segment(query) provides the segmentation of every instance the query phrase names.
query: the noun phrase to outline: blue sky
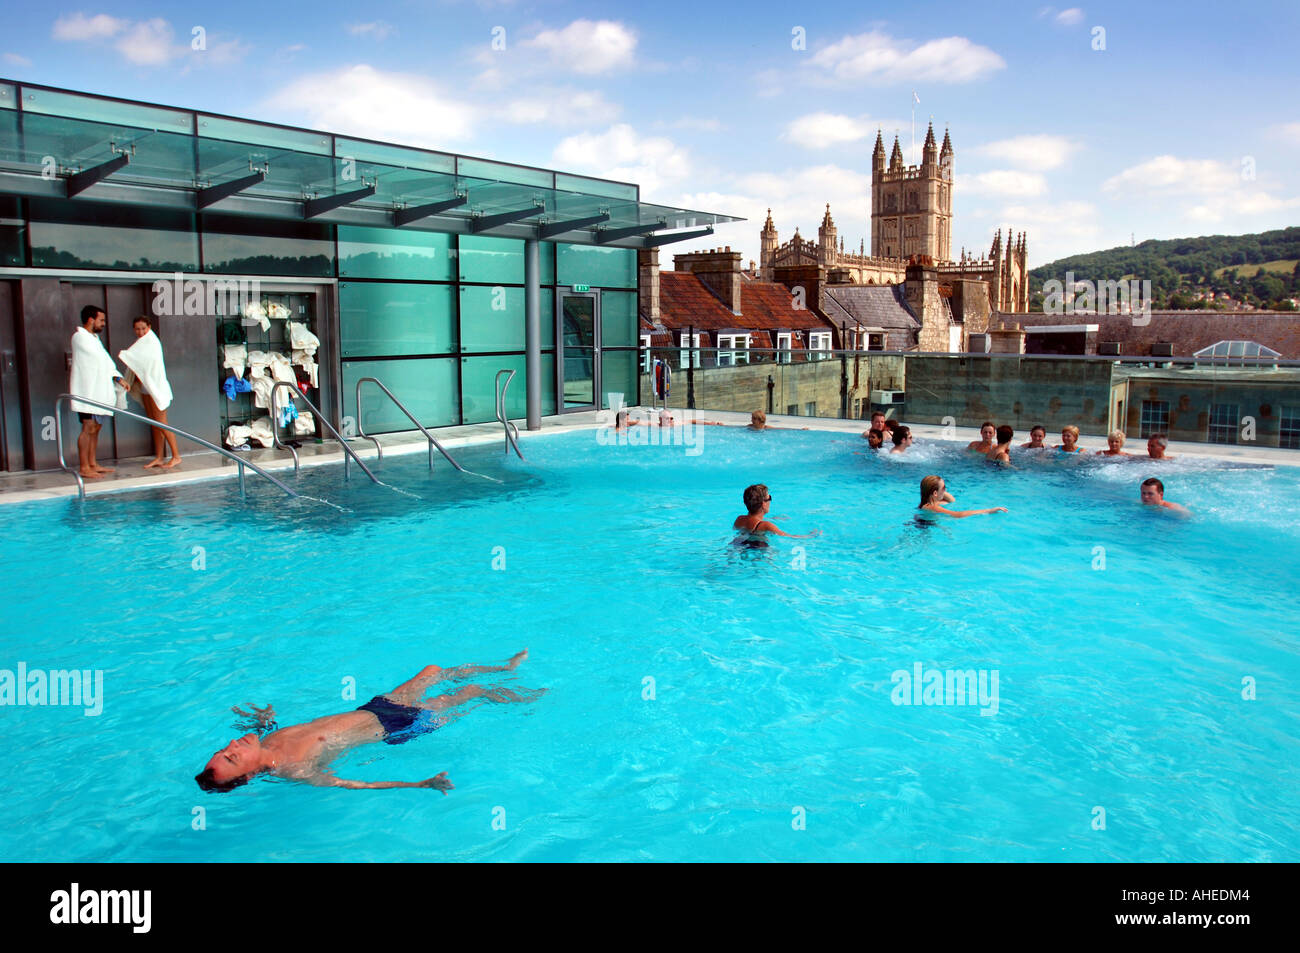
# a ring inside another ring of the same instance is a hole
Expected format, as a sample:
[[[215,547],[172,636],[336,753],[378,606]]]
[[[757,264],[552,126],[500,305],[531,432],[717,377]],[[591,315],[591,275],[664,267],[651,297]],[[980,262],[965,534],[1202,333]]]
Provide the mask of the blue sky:
[[[1030,264],[1143,239],[1257,231],[1300,223],[1300,97],[1296,97],[1300,6],[1293,2],[1045,5],[1037,3],[818,4],[696,4],[666,0],[644,8],[613,4],[549,2],[250,3],[59,3],[10,5],[0,46],[0,76],[639,182],[644,200],[745,216],[706,241],[758,258],[758,232],[769,205],[783,242],[795,232],[814,238],[827,201],[847,248],[869,238],[870,155],[878,125],[890,147],[896,129],[910,163],[911,91],[917,92],[918,141],[932,115],[939,135],[949,126],[957,156],[953,245],[986,252],[998,226],[1029,232]],[[201,28],[205,49],[191,49],[195,28]]]

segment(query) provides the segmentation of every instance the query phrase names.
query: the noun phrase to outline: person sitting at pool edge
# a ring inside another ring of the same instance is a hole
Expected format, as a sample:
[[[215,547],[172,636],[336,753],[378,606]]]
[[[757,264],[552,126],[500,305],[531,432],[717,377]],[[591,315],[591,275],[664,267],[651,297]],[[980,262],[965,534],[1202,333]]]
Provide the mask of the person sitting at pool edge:
[[[893,432],[893,440],[894,446],[890,453],[893,454],[899,454],[903,453],[911,446],[913,439],[909,427],[902,425],[898,425]]]
[[[1160,507],[1174,511],[1182,515],[1190,515],[1190,510],[1179,504],[1164,500],[1164,486],[1161,480],[1153,477],[1147,479],[1141,484],[1140,491],[1141,501],[1144,505]]]
[[[1122,448],[1126,439],[1126,435],[1121,431],[1117,430],[1112,432],[1108,436],[1108,450],[1102,451],[1097,451],[1096,454],[1111,457],[1121,456],[1126,457],[1132,455],[1123,451]]]
[[[996,432],[996,426],[991,422],[986,421],[981,425],[980,432],[980,440],[972,442],[968,444],[967,450],[987,454],[994,446],[994,439]]]
[[[816,528],[805,536],[785,533],[773,523],[764,519],[769,511],[772,498],[766,485],[759,484],[747,487],[743,493],[743,501],[748,513],[736,517],[732,528],[745,532],[747,536],[736,541],[741,544],[750,546],[763,547],[767,545],[763,537],[769,533],[784,537],[800,539],[817,537],[821,532]]]
[[[272,705],[246,712],[234,708],[235,713],[255,719],[260,731],[270,731],[260,739],[257,732],[245,734],[216,753],[194,779],[204,791],[225,793],[246,783],[261,773],[308,784],[352,789],[435,788],[445,793],[454,787],[443,771],[434,777],[414,782],[387,781],[365,782],[339,778],[329,771],[328,764],[353,747],[381,741],[396,745],[433,730],[466,713],[451,710],[473,699],[497,702],[516,702],[532,700],[504,688],[486,689],[480,685],[469,685],[453,693],[424,699],[427,688],[443,680],[456,680],[483,673],[514,671],[529,653],[525,648],[501,666],[462,666],[444,669],[432,664],[385,695],[380,695],[353,711],[321,717],[305,723],[276,730]]]
[[[942,504],[946,502],[953,502],[951,495],[947,493],[945,483],[942,477],[937,475],[928,475],[922,479],[920,484],[921,500],[918,508],[959,518],[963,518],[975,515],[985,515],[1008,511],[1005,507],[997,507],[984,509],[961,511],[953,511],[945,509]]]
[[[988,461],[1009,466],[1011,464],[1009,453],[1014,435],[1014,429],[1008,425],[1000,425],[996,431],[996,438],[998,442],[987,454]]]
[[[1173,460],[1174,458],[1166,454],[1168,443],[1167,437],[1163,434],[1154,434],[1149,437],[1147,445],[1148,453],[1150,459],[1161,460]]]
[[[1061,434],[1062,444],[1057,446],[1056,449],[1065,453],[1083,453],[1082,448],[1078,447],[1077,443],[1080,433],[1079,428],[1074,425],[1067,425],[1062,428]]]
[[[1041,425],[1035,425],[1030,432],[1030,441],[1021,445],[1021,449],[1050,449],[1044,442],[1046,434],[1046,429]]]

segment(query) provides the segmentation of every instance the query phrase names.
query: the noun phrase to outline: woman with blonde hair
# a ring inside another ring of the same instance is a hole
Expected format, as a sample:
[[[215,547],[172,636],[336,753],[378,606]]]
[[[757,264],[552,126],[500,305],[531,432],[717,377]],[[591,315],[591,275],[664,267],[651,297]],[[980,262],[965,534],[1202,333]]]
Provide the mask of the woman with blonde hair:
[[[1080,435],[1079,427],[1072,425],[1067,425],[1062,428],[1061,433],[1062,444],[1057,446],[1056,449],[1065,453],[1083,453],[1082,449],[1076,445]]]
[[[1125,456],[1132,456],[1122,450],[1127,436],[1119,429],[1110,433],[1108,437],[1108,450],[1101,451],[1097,451],[1096,454],[1110,457]]]
[[[985,515],[1007,511],[1006,507],[998,507],[974,510],[954,511],[944,508],[943,503],[953,501],[952,496],[947,493],[944,479],[937,475],[928,475],[922,479],[920,484],[921,500],[918,508],[959,518],[963,518],[976,515]]]

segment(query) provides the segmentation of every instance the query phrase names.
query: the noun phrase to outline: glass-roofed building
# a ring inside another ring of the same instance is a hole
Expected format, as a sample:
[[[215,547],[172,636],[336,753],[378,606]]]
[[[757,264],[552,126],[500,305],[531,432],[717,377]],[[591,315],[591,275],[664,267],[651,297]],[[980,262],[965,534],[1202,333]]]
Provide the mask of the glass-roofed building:
[[[147,314],[162,341],[175,397],[169,422],[215,443],[232,444],[269,411],[265,386],[243,389],[260,377],[294,382],[340,429],[356,422],[356,385],[363,377],[379,378],[428,428],[494,420],[498,371],[516,370],[506,412],[536,428],[542,416],[607,406],[609,393],[637,396],[637,250],[700,236],[734,217],[641,202],[638,185],[0,79],[0,470],[57,467],[57,448],[41,434],[69,380],[70,340],[83,305],[103,307],[109,319],[101,338],[112,356],[132,344],[132,319]],[[101,435],[101,457],[129,457],[150,452],[150,430],[143,424],[121,418]],[[394,405],[367,394],[360,423],[367,434],[411,429]]]

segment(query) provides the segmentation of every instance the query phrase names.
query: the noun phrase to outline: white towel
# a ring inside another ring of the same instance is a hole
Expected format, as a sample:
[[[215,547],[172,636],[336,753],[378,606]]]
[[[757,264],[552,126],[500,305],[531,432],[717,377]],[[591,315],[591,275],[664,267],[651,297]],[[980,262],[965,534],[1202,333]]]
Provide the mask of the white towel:
[[[249,379],[254,380],[265,375],[269,362],[268,357],[268,353],[258,350],[252,350],[247,352],[247,359],[249,367]]]
[[[306,351],[293,350],[293,364],[302,368],[308,375],[312,388],[318,387],[318,365]]]
[[[118,402],[113,378],[121,376],[113,360],[98,337],[80,326],[71,337],[73,360],[69,383],[69,390],[71,394],[112,406]],[[74,411],[81,413],[112,416],[112,411],[73,400],[71,404]]]
[[[307,435],[314,435],[315,431],[315,423],[313,414],[309,412],[301,412],[293,422],[293,432],[296,436]]]
[[[291,359],[278,352],[267,352],[267,357],[270,374],[275,381],[281,381],[296,385],[297,379],[292,367]]]
[[[166,376],[164,358],[160,341],[154,331],[150,330],[130,347],[119,352],[119,358],[141,381],[145,393],[152,397],[159,410],[165,410],[172,402],[173,394]]]
[[[301,350],[307,352],[308,356],[314,355],[320,344],[319,338],[307,329],[306,325],[296,322],[290,321],[286,323],[291,348],[296,351]]]
[[[272,425],[270,415],[254,419],[250,426],[250,436],[252,440],[256,440],[265,448],[273,447]]]
[[[231,369],[236,377],[243,377],[245,367],[248,361],[248,352],[245,344],[223,345],[223,367]]]
[[[264,374],[261,376],[253,377],[250,381],[253,397],[254,406],[258,408],[269,409],[270,405],[269,399],[271,391],[274,386],[275,382],[270,376]]]
[[[251,428],[243,425],[230,425],[227,431],[226,444],[231,447],[237,447],[247,444],[252,433]]]

